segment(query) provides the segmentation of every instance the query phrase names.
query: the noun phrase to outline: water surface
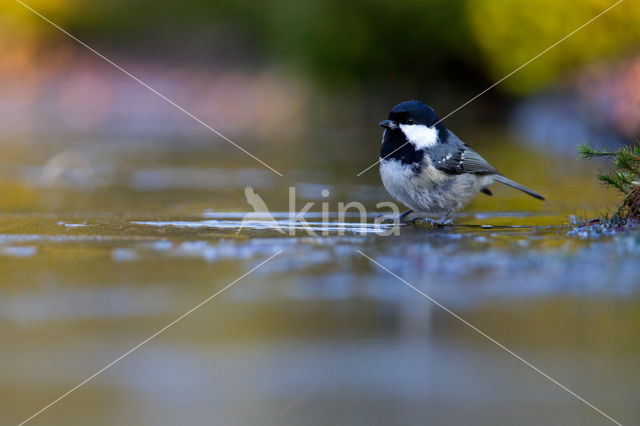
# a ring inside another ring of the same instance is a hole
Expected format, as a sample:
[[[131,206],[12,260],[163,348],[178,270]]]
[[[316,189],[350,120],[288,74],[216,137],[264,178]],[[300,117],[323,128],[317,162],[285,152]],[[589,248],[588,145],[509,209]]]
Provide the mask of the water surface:
[[[637,234],[603,235],[587,232],[570,233],[572,216],[591,218],[617,198],[592,180],[596,167],[524,150],[516,144],[487,144],[480,150],[504,173],[543,193],[550,200],[543,204],[506,188],[496,188],[494,198],[481,196],[456,217],[456,225],[437,229],[404,226],[396,236],[379,236],[374,225],[361,223],[353,214],[339,221],[337,202],[362,201],[376,217],[375,203],[388,200],[375,170],[359,178],[354,175],[371,163],[377,147],[371,146],[371,159],[340,141],[326,148],[312,143],[287,160],[273,153],[264,158],[286,174],[282,179],[228,149],[160,147],[147,144],[32,145],[9,139],[0,182],[5,197],[0,202],[0,354],[0,424],[16,424],[273,254],[282,253],[36,418],[31,424],[99,425],[124,424],[265,424],[282,425],[369,424],[373,425],[484,424],[608,424],[608,420],[364,257],[362,252],[624,424],[633,424],[640,414],[637,404],[640,307],[638,270],[640,239]],[[288,186],[296,186],[298,209],[306,202],[316,202],[307,219],[315,236],[296,228],[288,214]],[[242,221],[251,208],[244,199],[244,188],[251,185],[269,206],[275,221]],[[322,222],[322,202],[328,205],[329,223]]]

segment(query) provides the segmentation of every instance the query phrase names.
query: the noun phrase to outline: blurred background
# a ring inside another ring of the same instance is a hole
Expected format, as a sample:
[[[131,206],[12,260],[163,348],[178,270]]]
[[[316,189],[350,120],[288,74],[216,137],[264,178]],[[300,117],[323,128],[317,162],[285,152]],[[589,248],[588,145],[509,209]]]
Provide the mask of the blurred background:
[[[607,420],[500,350],[358,255],[361,249],[626,425],[640,417],[637,405],[639,339],[640,238],[635,234],[611,236],[572,230],[572,222],[595,217],[619,203],[619,195],[598,185],[594,175],[603,164],[577,161],[576,146],[586,141],[606,148],[636,141],[640,135],[640,2],[626,0],[446,120],[445,124],[508,176],[547,196],[545,204],[505,188],[496,188],[494,197],[479,196],[457,219],[465,225],[490,225],[494,228],[407,229],[399,237],[353,236],[286,237],[256,228],[235,232],[248,207],[242,189],[251,185],[275,214],[288,210],[287,186],[296,186],[299,208],[308,201],[332,203],[360,201],[370,208],[388,199],[375,168],[355,177],[378,158],[381,131],[377,125],[393,105],[408,99],[422,99],[444,116],[610,6],[614,0],[553,1],[549,0],[406,0],[402,2],[351,0],[182,0],[27,0],[28,5],[284,174],[277,176],[15,1],[0,4],[0,272],[0,424],[17,424],[180,314],[278,250],[284,253],[197,313],[33,420],[32,424],[369,424],[373,425],[454,424],[607,424]]]
[[[253,144],[265,140],[295,143],[309,126],[351,128],[356,124],[370,125],[401,100],[417,98],[435,106],[441,117],[613,4],[607,0],[587,0],[578,5],[547,1],[408,0],[394,6],[382,1],[256,1],[249,4],[225,0],[187,0],[178,5],[171,1],[87,1],[79,4],[66,0],[34,0],[28,4],[224,133]],[[640,132],[640,110],[638,45],[640,38],[640,5],[628,0],[544,55],[450,119],[450,124],[473,123],[513,128],[518,136],[568,150],[586,137],[606,144],[637,139]],[[0,61],[3,89],[0,122],[4,133],[100,134],[111,137],[199,137],[221,142],[15,1],[2,4],[0,39],[6,53]],[[354,139],[353,144],[368,146],[368,141]]]

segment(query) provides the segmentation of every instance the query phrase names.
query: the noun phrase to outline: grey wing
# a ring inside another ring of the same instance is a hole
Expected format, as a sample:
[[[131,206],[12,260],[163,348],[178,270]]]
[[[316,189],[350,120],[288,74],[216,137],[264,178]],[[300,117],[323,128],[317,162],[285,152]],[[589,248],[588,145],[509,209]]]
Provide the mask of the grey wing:
[[[452,174],[472,173],[475,174],[498,174],[497,170],[492,166],[474,150],[459,139],[453,133],[449,132],[449,146],[455,147],[453,151],[450,148],[447,153],[441,153],[439,156],[436,152],[432,157],[434,167],[447,173]]]

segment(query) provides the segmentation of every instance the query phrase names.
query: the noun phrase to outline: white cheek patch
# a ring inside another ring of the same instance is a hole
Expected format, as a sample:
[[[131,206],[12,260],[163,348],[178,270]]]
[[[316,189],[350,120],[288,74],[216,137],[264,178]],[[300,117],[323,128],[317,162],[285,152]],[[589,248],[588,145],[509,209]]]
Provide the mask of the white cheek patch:
[[[435,127],[429,127],[425,125],[418,125],[400,124],[399,126],[410,143],[414,144],[419,149],[428,148],[433,146],[437,143],[438,133],[437,129]]]

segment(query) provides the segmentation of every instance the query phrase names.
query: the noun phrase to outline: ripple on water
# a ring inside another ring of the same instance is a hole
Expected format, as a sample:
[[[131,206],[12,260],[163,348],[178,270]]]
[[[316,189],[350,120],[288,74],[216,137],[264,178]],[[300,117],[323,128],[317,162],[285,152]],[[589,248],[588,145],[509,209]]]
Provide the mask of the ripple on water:
[[[15,257],[29,257],[34,256],[37,252],[37,247],[33,246],[0,246],[0,255]]]
[[[297,220],[279,220],[275,218],[272,220],[261,220],[252,218],[243,220],[228,220],[216,219],[185,221],[132,221],[131,224],[146,226],[164,228],[170,227],[177,228],[211,228],[229,230],[236,230],[239,234],[243,230],[274,230],[286,234],[295,233],[305,235],[304,231],[310,235],[332,233],[361,234],[381,234],[393,229],[395,225],[389,224],[366,223],[352,222],[330,222],[307,220],[295,221]]]

